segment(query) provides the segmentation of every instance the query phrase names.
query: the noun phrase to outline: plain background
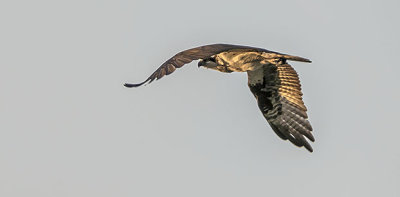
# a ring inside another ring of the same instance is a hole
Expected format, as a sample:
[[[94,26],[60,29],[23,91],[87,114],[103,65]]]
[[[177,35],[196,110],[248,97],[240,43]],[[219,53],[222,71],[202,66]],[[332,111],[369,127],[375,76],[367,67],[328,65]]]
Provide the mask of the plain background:
[[[398,54],[400,50],[399,1],[340,0],[336,1],[305,0],[289,1],[124,1],[120,0],[20,1],[2,0],[0,7],[0,196],[8,197],[119,196],[321,196],[400,196],[400,133],[398,126],[400,92]],[[226,74],[198,68],[194,62],[178,70],[173,74],[142,88],[128,89],[121,85],[126,82],[141,82],[173,54],[186,49],[211,43],[227,43],[254,46],[313,59],[313,64],[291,62],[301,77],[304,96],[316,140],[312,154],[278,138],[263,118],[247,86],[247,76],[243,73]]]

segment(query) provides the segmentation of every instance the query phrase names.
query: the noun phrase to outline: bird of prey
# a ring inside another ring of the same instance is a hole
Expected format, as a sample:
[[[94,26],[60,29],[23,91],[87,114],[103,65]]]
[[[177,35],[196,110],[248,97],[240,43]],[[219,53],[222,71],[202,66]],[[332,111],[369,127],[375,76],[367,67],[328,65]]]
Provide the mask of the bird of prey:
[[[312,128],[308,120],[307,110],[302,100],[302,95],[300,82],[297,73],[286,61],[289,60],[311,63],[309,59],[280,53],[260,48],[226,44],[212,44],[189,49],[176,54],[164,63],[152,74],[144,81],[138,84],[123,84],[127,87],[137,87],[161,78],[172,73],[178,68],[195,60],[200,60],[197,67],[203,67],[227,73],[234,72],[247,72],[248,78],[248,86],[255,97],[258,103],[259,108],[272,129],[278,136],[284,140],[288,140],[298,147],[305,147],[308,151],[312,152],[313,150],[307,140],[314,142],[314,138],[312,134]]]

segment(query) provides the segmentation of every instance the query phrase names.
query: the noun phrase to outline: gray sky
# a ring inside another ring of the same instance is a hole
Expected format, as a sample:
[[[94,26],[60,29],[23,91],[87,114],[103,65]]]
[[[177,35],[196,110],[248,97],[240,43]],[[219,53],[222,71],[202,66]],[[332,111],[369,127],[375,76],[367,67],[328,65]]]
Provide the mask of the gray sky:
[[[331,1],[217,1],[100,1],[80,0],[62,1],[4,1],[0,2],[0,91],[0,197],[126,196],[156,197],[161,196],[333,196],[400,196],[400,133],[397,127],[400,95],[397,57],[400,50],[399,1],[349,1],[345,0]],[[316,142],[312,144],[314,154],[298,148],[276,136],[262,116],[247,86],[247,76],[243,73],[225,74],[198,68],[196,63],[192,63],[159,81],[137,89],[127,89],[121,85],[126,82],[141,82],[167,59],[181,50],[212,43],[224,43],[249,45],[313,59],[313,64],[291,62],[301,78],[305,102],[308,108]]]

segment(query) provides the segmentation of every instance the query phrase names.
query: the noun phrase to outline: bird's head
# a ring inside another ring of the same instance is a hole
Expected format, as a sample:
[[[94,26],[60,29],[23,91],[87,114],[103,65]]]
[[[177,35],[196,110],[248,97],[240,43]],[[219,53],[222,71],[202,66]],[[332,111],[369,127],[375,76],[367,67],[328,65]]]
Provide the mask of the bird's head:
[[[212,68],[210,69],[212,69],[218,66],[218,64],[216,62],[214,57],[208,57],[210,58],[202,59],[198,62],[198,67]]]

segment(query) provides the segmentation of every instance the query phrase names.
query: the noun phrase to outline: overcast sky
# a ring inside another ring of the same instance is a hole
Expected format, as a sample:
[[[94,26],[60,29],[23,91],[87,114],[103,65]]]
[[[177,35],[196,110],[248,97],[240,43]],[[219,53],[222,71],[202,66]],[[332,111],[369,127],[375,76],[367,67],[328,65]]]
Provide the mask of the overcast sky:
[[[65,196],[82,197],[134,196],[147,197],[171,196],[176,197],[199,196],[305,196],[309,197],[368,196],[400,197],[400,132],[398,127],[400,91],[399,66],[398,59],[400,48],[399,1],[339,0],[335,1],[305,0],[285,1],[159,1],[118,0],[20,1],[2,0],[0,7],[0,197],[61,197]],[[316,140],[311,153],[279,138],[271,129],[259,110],[256,101],[247,86],[247,75],[243,73],[228,74],[197,68],[197,63],[191,63],[162,79],[144,87],[133,89],[123,88],[123,82],[142,82],[166,60],[179,51],[211,43],[226,43],[253,46],[312,59],[312,64],[296,62],[291,63],[300,75],[306,105]]]

